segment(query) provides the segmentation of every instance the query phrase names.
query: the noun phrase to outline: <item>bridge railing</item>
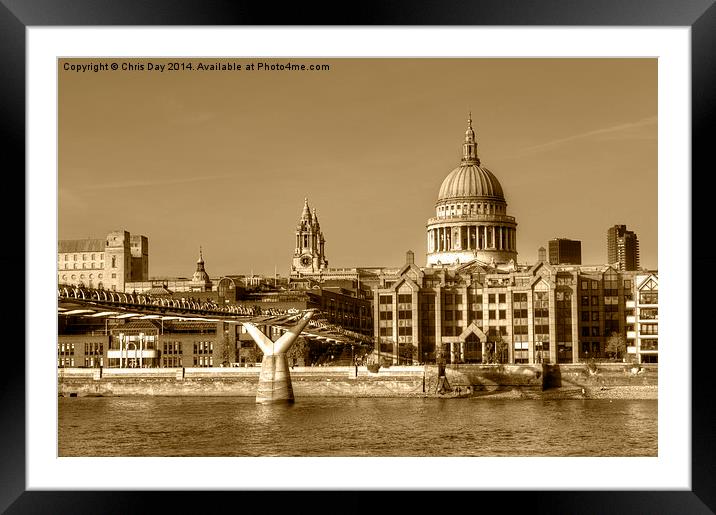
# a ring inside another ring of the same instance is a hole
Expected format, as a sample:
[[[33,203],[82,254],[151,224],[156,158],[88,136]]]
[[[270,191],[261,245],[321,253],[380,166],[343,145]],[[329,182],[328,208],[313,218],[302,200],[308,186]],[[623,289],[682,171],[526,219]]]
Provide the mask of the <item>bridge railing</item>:
[[[134,307],[144,311],[151,311],[155,308],[161,308],[192,312],[204,315],[234,315],[240,317],[270,317],[264,322],[271,323],[271,317],[281,318],[283,323],[298,319],[309,310],[269,308],[263,308],[256,306],[249,307],[235,304],[227,305],[220,305],[211,300],[177,299],[147,294],[130,293],[60,284],[58,288],[58,300],[74,300],[82,302],[115,305],[125,308]],[[373,338],[360,333],[349,330],[327,321],[325,313],[319,310],[313,309],[314,315],[310,321],[308,327],[348,338],[364,343],[373,343]]]

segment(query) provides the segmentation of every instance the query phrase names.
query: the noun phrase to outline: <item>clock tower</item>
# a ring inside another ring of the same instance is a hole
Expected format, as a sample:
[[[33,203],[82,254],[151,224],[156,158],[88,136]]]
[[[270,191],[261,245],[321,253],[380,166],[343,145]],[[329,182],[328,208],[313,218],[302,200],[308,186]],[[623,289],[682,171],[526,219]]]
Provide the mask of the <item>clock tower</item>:
[[[296,228],[296,234],[295,247],[292,265],[292,275],[312,275],[328,268],[328,263],[325,257],[324,251],[325,241],[320,226],[315,208],[311,211],[307,198],[305,200],[302,214]]]

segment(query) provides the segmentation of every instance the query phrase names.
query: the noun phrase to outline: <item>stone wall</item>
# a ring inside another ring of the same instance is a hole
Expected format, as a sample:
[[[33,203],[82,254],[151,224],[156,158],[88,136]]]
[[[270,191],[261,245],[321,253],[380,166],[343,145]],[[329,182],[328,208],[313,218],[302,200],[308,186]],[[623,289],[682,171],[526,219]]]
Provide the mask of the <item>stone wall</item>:
[[[549,396],[557,398],[656,398],[658,370],[656,365],[643,365],[637,369],[632,369],[623,364],[601,364],[591,371],[587,365],[455,365],[446,367],[446,377],[450,386],[465,392],[468,386],[474,395],[494,398]],[[58,395],[63,396],[123,396],[146,395],[171,396],[256,396],[260,367],[236,368],[116,369],[77,369],[67,368],[58,370]],[[290,371],[295,397],[402,397],[435,395],[438,383],[437,367],[392,366],[371,374],[365,367],[295,367]]]

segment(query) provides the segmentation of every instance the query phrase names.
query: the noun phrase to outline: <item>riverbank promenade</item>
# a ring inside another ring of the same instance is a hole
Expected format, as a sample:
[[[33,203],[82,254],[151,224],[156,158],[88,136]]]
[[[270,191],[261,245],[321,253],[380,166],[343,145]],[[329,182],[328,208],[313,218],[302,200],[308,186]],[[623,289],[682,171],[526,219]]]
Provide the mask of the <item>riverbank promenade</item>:
[[[439,391],[440,379],[436,365],[382,367],[375,373],[362,366],[308,367],[293,367],[290,371],[297,403],[303,397],[446,397],[464,396],[488,398],[598,398],[657,399],[658,365],[631,366],[626,364],[604,363],[591,368],[584,364],[550,365],[454,365],[445,367],[445,378],[450,389]],[[99,396],[222,396],[255,397],[259,381],[261,366],[229,368],[162,368],[158,369],[80,368],[58,368],[58,395],[64,397]]]

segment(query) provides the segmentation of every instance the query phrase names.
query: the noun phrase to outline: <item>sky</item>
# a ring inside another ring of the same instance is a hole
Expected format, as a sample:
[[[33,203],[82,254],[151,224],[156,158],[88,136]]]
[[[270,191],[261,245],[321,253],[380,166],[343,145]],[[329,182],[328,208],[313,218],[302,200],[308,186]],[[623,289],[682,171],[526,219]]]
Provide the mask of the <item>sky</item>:
[[[149,237],[149,276],[191,277],[201,246],[209,275],[289,273],[295,242],[295,230],[305,199],[318,210],[329,267],[401,266],[407,250],[414,250],[416,265],[426,265],[426,220],[435,214],[435,205],[442,180],[459,165],[467,116],[471,112],[482,164],[493,172],[503,186],[509,215],[516,217],[518,263],[535,263],[538,249],[554,237],[582,240],[582,264],[605,264],[607,228],[619,223],[638,233],[641,266],[657,270],[657,59],[389,59],[290,59],[293,64],[329,64],[330,70],[310,71],[246,70],[249,63],[286,63],[289,59],[61,59],[58,63],[58,239],[101,238],[117,228]],[[242,64],[239,71],[197,71],[198,62]],[[83,72],[65,69],[68,65],[117,63],[120,69]],[[144,70],[121,70],[127,64],[144,65]],[[178,62],[180,70],[168,70],[170,62]]]

